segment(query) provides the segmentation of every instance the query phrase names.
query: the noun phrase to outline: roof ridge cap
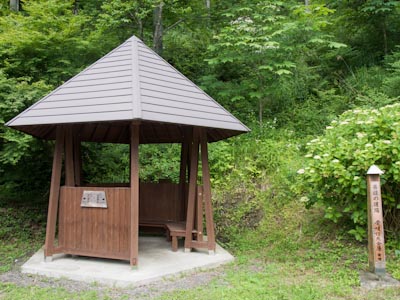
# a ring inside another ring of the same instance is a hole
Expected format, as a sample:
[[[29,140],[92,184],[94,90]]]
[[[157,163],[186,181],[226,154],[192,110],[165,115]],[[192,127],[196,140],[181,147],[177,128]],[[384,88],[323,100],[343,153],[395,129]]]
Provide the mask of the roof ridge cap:
[[[132,66],[131,64],[132,72],[132,119],[141,119],[142,115],[141,104],[141,97],[139,71],[139,67],[138,38],[133,36],[129,39],[131,42],[131,58]]]

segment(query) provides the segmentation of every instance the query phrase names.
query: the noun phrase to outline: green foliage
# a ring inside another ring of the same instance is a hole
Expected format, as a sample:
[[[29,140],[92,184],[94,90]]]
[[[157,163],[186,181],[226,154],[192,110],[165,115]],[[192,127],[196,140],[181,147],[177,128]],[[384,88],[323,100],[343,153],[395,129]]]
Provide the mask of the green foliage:
[[[385,59],[386,64],[389,70],[389,74],[384,78],[384,91],[390,96],[395,97],[399,97],[400,95],[400,47],[397,47],[395,52],[394,52],[390,55],[388,55]]]
[[[129,145],[116,144],[83,143],[83,161],[84,181],[88,183],[128,183],[130,176],[130,168]],[[139,155],[140,173],[140,179],[144,182],[157,182],[164,180],[177,183],[179,180],[180,158],[180,147],[177,143],[170,145],[140,145]]]
[[[400,27],[399,15],[400,13],[398,1],[384,1],[380,0],[364,1],[353,0],[349,1],[330,1],[330,6],[336,10],[333,20],[332,30],[340,40],[351,47],[351,51],[344,58],[349,59],[350,63],[359,66],[367,65],[370,66],[380,61],[384,55],[389,54],[400,41],[397,33]]]
[[[246,230],[257,228],[264,215],[264,203],[275,194],[280,193],[280,200],[287,201],[286,193],[289,189],[292,164],[297,164],[293,161],[298,160],[298,143],[291,133],[273,129],[271,124],[265,124],[262,129],[257,128],[249,134],[240,136],[226,142],[219,142],[210,146],[210,157],[209,155],[211,177],[213,186],[213,194],[216,228],[219,239],[225,242],[230,242]]]
[[[21,78],[19,80],[12,78],[7,78],[3,72],[0,72],[0,136],[2,141],[0,144],[0,194],[4,197],[19,199],[28,194],[34,198],[44,193],[48,188],[47,184],[51,168],[50,164],[51,156],[51,148],[47,142],[37,140],[32,137],[5,127],[3,123],[13,117],[19,112],[33,103],[37,99],[45,95],[52,87],[46,84],[42,81],[38,81],[33,84],[28,83],[29,79]]]
[[[87,20],[84,15],[74,15],[72,11],[72,1],[50,0],[52,1],[29,1],[24,4],[24,13],[13,13],[0,18],[0,66],[7,76],[16,78],[29,76],[30,82],[42,80],[55,85],[60,83],[78,72],[86,64],[93,61],[92,55],[94,50],[85,38],[91,32],[84,26]]]
[[[35,251],[41,246],[44,237],[46,217],[44,206],[38,206],[33,203],[23,206],[7,204],[0,200],[0,222],[1,226],[0,231],[0,273],[10,270],[18,260],[22,260]]]
[[[164,144],[160,145],[140,145],[140,177],[142,181],[147,182],[158,182],[161,180],[165,180],[176,183],[179,182],[180,158],[180,153],[181,149],[180,145],[176,144]]]
[[[400,104],[395,104],[376,109],[357,109],[346,112],[328,126],[323,136],[313,140],[307,144],[306,166],[298,171],[300,179],[299,185],[301,190],[307,194],[301,199],[309,206],[318,203],[324,207],[326,218],[336,222],[350,221],[350,231],[359,241],[366,238],[367,207],[366,203],[366,186],[365,175],[369,167],[374,164],[379,166],[385,173],[382,177],[382,192],[385,214],[386,229],[396,235],[400,225],[398,221],[400,202],[399,194],[400,190],[400,163],[398,159],[400,148],[399,138]]]

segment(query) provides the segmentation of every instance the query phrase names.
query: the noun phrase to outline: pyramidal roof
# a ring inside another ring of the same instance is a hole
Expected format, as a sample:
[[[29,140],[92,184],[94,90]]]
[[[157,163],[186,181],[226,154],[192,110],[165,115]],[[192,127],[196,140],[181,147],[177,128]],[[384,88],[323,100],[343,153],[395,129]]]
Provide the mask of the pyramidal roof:
[[[39,101],[8,122],[6,125],[29,133],[29,127],[36,126],[75,123],[109,122],[137,120],[207,127],[239,132],[228,134],[232,136],[250,130],[208,95],[137,38],[133,36],[118,47],[69,80]]]

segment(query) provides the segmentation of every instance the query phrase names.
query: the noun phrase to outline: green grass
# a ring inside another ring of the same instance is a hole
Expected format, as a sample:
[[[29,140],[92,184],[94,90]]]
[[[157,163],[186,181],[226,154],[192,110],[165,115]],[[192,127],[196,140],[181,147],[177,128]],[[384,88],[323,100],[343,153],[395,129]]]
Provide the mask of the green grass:
[[[264,222],[257,231],[249,231],[241,235],[231,245],[236,251],[236,262],[231,266],[226,268],[227,275],[223,278],[216,278],[207,287],[202,286],[196,289],[175,291],[162,295],[159,299],[286,299],[290,300],[329,299],[380,299],[391,300],[400,299],[400,288],[389,288],[382,290],[366,291],[360,288],[359,271],[367,269],[367,248],[365,244],[353,242],[350,237],[346,239],[337,228],[321,223],[322,218],[318,211],[307,211],[299,203],[290,203],[266,213]],[[400,269],[400,260],[394,255],[394,251],[388,249],[388,270],[396,274]]]
[[[39,248],[40,248],[44,240],[45,227],[44,227],[46,215],[44,205],[15,205],[0,201],[0,273],[10,270],[14,264],[30,255]]]
[[[89,300],[98,299],[98,294],[94,291],[90,291],[78,293],[71,293],[63,289],[59,288],[55,289],[51,288],[41,288],[33,286],[27,287],[20,287],[13,284],[4,284],[0,283],[0,299],[5,300],[23,299],[27,300],[40,299],[48,299],[57,300],[74,299]]]

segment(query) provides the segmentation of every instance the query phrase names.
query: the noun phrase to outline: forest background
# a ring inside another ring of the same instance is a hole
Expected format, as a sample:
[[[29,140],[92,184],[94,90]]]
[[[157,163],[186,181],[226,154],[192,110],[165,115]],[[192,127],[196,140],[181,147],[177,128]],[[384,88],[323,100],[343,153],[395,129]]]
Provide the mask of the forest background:
[[[398,1],[382,0],[317,1],[205,0],[137,0],[89,0],[83,1],[37,0],[13,1],[0,0],[0,193],[1,221],[0,236],[5,254],[2,269],[9,270],[16,253],[22,255],[42,243],[51,167],[53,143],[36,139],[5,127],[7,121],[134,34],[251,128],[253,132],[210,145],[210,159],[216,224],[219,241],[234,251],[258,250],[279,239],[283,241],[277,249],[304,250],[297,242],[308,235],[314,241],[343,249],[335,241],[345,241],[360,249],[366,246],[366,198],[365,173],[370,165],[376,164],[385,171],[382,181],[388,256],[399,262],[400,246],[400,139],[400,109],[398,105],[400,94],[400,8]],[[125,182],[129,180],[128,148],[124,145],[98,145],[87,143],[84,147],[84,179],[89,182]],[[140,174],[142,181],[177,180],[179,172],[179,145],[141,145]],[[400,277],[400,267],[395,264],[388,267],[395,276]]]

